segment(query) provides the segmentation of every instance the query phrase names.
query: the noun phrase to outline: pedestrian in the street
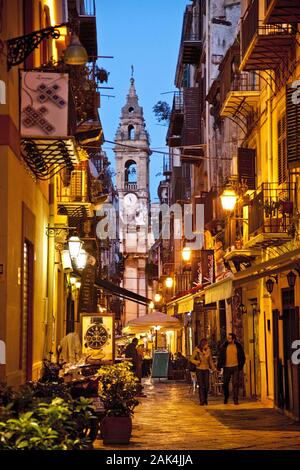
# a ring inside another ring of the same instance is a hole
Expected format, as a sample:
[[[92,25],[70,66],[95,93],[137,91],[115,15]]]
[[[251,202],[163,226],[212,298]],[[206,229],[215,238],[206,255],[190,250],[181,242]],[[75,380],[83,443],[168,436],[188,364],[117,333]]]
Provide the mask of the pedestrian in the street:
[[[219,370],[223,369],[223,382],[224,400],[224,404],[228,404],[229,392],[229,384],[232,376],[233,399],[235,406],[239,404],[238,400],[239,390],[239,374],[243,369],[245,362],[245,356],[243,348],[241,344],[237,341],[237,337],[234,333],[230,333],[227,338],[227,340],[222,346],[220,350],[217,366],[218,371]]]
[[[132,364],[132,370],[136,376],[138,376],[139,358],[137,350],[138,340],[137,338],[133,338],[132,342],[126,346],[125,351],[125,358],[130,359],[130,360]]]
[[[198,346],[194,350],[190,362],[196,365],[196,370],[197,380],[199,387],[199,397],[201,406],[208,404],[209,378],[209,373],[210,369],[214,371],[217,370],[213,362],[211,351],[209,347],[207,339],[203,338],[200,342]]]

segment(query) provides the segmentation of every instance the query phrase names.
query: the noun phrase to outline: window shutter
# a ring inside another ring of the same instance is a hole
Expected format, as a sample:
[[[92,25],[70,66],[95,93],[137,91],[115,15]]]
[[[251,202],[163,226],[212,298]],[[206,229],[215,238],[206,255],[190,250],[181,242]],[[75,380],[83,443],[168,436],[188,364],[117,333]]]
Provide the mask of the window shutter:
[[[286,143],[287,145],[286,132],[286,116],[284,115],[279,119],[277,128],[278,130],[278,183],[281,184],[286,181],[287,177],[287,150]]]
[[[256,154],[256,149],[244,148],[240,147],[238,150],[238,174],[240,182],[242,179],[246,181],[249,190],[253,190],[256,188],[255,179]]]
[[[290,167],[294,167],[299,166],[300,162],[300,111],[299,88],[293,88],[292,85],[287,85],[286,92],[286,129],[287,164]]]

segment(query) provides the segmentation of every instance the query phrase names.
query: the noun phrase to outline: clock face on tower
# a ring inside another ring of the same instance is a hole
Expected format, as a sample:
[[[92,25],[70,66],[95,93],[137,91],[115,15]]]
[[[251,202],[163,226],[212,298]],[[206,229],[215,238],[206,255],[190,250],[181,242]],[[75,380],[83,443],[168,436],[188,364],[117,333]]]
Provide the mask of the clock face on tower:
[[[124,197],[124,204],[126,208],[132,208],[136,206],[138,198],[137,198],[136,194],[132,193],[127,193]]]

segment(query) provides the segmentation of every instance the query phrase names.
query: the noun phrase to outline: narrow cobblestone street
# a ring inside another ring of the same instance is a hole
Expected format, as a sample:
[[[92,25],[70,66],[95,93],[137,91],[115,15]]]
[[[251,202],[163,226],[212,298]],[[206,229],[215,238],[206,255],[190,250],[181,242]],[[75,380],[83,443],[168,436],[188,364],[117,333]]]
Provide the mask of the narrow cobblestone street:
[[[101,440],[96,442],[97,449],[168,450],[212,450],[233,449],[248,450],[287,449],[300,450],[300,426],[271,408],[258,402],[241,400],[239,406],[234,406],[231,401],[225,406],[221,397],[210,397],[208,407],[200,407],[197,398],[197,394],[193,394],[188,384],[171,382],[159,383],[154,384],[146,383],[145,388],[146,397],[141,399],[141,403],[136,409],[133,421],[133,433],[130,446],[104,446]]]

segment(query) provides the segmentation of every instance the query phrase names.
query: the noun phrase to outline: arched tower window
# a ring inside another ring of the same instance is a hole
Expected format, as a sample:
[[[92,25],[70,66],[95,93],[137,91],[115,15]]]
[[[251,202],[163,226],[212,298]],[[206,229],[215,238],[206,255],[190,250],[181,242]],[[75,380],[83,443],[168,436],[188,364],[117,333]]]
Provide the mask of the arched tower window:
[[[132,190],[136,189],[137,181],[137,166],[136,162],[132,160],[128,160],[125,165],[125,189]]]
[[[129,125],[128,128],[128,139],[130,140],[134,140],[135,138],[135,129],[133,125]]]

